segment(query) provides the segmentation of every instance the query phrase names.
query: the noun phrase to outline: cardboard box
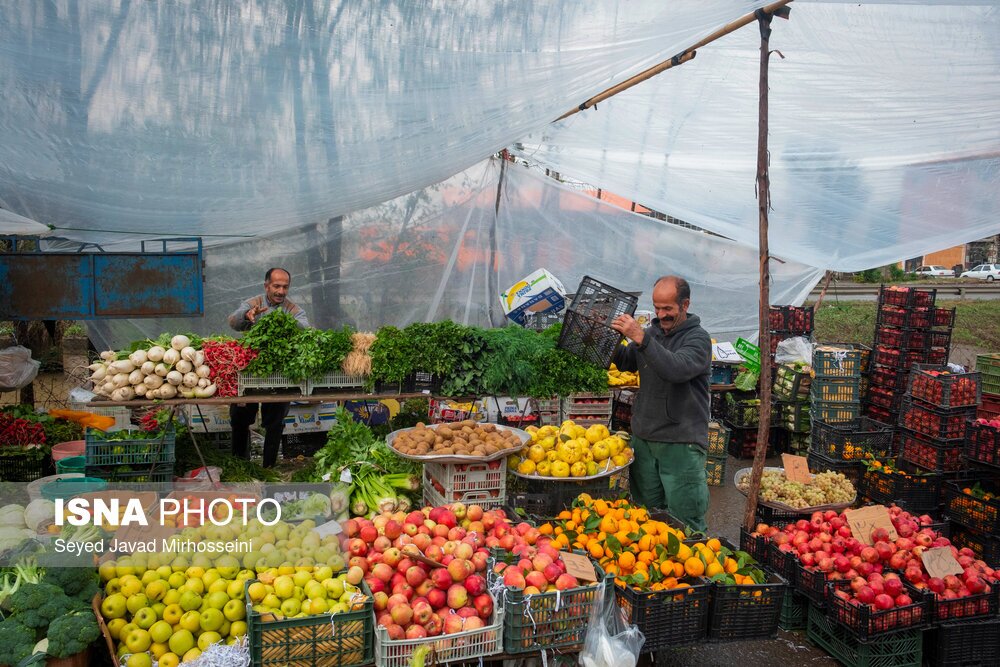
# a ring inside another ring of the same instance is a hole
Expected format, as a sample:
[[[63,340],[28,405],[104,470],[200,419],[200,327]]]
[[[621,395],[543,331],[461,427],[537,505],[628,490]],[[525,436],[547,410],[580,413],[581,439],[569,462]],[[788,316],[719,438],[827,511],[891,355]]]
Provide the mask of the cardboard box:
[[[509,419],[522,416],[533,415],[530,398],[524,397],[515,399],[510,397],[489,397],[482,399],[483,408],[486,413],[488,421],[496,422],[500,416]]]
[[[197,433],[214,433],[231,431],[231,424],[229,414],[229,406],[223,405],[186,405],[184,409],[185,421],[189,428]],[[259,424],[259,415],[253,424]]]
[[[334,411],[338,408],[338,403],[324,403],[320,404],[292,405],[285,419],[284,434],[319,432],[329,431],[336,420]]]
[[[525,315],[529,312],[538,313],[564,309],[566,292],[561,282],[543,268],[538,270],[514,284],[499,296],[506,316],[523,327],[525,323]]]

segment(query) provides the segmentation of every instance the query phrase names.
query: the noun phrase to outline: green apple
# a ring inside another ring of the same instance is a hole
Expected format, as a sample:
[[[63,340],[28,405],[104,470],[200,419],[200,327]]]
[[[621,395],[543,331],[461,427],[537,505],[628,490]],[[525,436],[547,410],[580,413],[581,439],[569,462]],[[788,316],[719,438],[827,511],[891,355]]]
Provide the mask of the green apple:
[[[138,610],[133,617],[133,621],[139,628],[147,630],[158,620],[157,613],[147,606]]]
[[[134,654],[143,652],[148,650],[152,642],[149,632],[140,628],[136,628],[127,634],[124,641],[130,652]]]
[[[174,589],[178,589],[186,583],[187,578],[183,572],[173,572],[168,579],[168,583],[170,587]]]
[[[173,633],[171,625],[165,621],[161,620],[156,622],[149,629],[149,633],[153,641],[157,643],[167,643]]]
[[[206,598],[207,603],[209,607],[220,610],[230,601],[229,595],[223,591],[217,591],[209,594]]]
[[[283,601],[281,605],[281,612],[287,617],[292,617],[299,613],[301,608],[301,604],[299,600],[294,598],[290,598]]]
[[[124,595],[120,593],[115,593],[107,597],[102,601],[101,606],[102,616],[107,620],[120,618],[124,617],[127,610],[127,601]]]
[[[194,662],[199,658],[201,654],[201,650],[196,647],[193,647],[182,656],[182,662]]]
[[[198,632],[201,628],[201,624],[200,613],[192,610],[184,613],[179,622],[179,626],[183,629],[188,630],[193,633]]]
[[[202,602],[201,596],[193,591],[189,590],[185,590],[181,595],[179,603],[182,609],[186,611],[194,610],[199,608]]]
[[[337,577],[339,578],[329,579],[323,582],[324,586],[328,592],[328,598],[337,599],[341,597],[344,593],[344,579]]]
[[[133,652],[126,662],[126,667],[151,667],[152,663],[152,658],[150,654],[146,652]]]
[[[244,596],[244,581],[238,579],[228,583],[226,590],[226,592],[229,598],[233,600],[242,600]]]
[[[126,605],[129,612],[135,614],[141,609],[149,606],[150,602],[146,595],[143,593],[137,593],[128,597]]]
[[[196,646],[196,643],[192,632],[186,629],[182,629],[173,633],[167,642],[171,652],[179,656],[183,656],[188,651]]]
[[[200,617],[200,628],[204,631],[215,631],[219,629],[225,621],[223,613],[219,609],[209,608],[201,612]]]
[[[263,599],[261,604],[266,607],[271,609],[275,609],[280,607],[281,603],[281,599],[276,595],[272,593],[273,594],[267,594]]]
[[[245,618],[246,612],[244,604],[242,600],[233,599],[226,603],[223,609],[223,613],[227,620],[232,621],[237,621]]]
[[[235,621],[231,623],[229,634],[230,638],[246,635],[248,631],[248,627],[246,621]]]
[[[222,641],[222,637],[219,632],[208,631],[201,634],[198,639],[198,647],[201,651],[205,651],[212,645]]]

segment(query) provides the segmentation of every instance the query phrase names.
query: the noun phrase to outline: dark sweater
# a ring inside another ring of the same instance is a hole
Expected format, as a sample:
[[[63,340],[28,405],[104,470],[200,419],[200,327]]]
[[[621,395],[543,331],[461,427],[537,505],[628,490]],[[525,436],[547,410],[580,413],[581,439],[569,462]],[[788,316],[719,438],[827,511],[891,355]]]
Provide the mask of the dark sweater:
[[[646,329],[642,345],[631,344],[617,349],[613,361],[620,370],[639,371],[641,384],[633,406],[631,421],[632,432],[644,440],[669,443],[693,443],[707,450],[710,409],[711,337],[701,326],[699,317],[689,313],[686,320],[668,334],[664,332],[656,318]]]

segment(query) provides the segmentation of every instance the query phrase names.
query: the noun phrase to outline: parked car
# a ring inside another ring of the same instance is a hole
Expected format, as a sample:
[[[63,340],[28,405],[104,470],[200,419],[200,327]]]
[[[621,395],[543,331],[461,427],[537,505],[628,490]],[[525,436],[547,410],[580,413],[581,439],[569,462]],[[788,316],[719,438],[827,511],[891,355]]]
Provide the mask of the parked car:
[[[976,266],[969,270],[961,273],[960,277],[965,278],[975,278],[989,281],[1000,280],[1000,264],[982,264]]]
[[[945,267],[936,265],[931,265],[927,266],[921,266],[914,271],[913,273],[920,276],[941,277],[954,277],[954,271]]]

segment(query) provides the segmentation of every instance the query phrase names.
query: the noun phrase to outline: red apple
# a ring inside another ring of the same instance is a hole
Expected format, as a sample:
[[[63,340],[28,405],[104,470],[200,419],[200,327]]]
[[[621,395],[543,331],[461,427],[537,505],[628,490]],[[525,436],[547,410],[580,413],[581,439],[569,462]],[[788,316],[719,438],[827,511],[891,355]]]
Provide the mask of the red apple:
[[[488,594],[482,594],[474,598],[473,605],[482,620],[489,619],[493,611],[493,602],[492,597]]]

